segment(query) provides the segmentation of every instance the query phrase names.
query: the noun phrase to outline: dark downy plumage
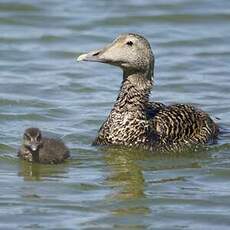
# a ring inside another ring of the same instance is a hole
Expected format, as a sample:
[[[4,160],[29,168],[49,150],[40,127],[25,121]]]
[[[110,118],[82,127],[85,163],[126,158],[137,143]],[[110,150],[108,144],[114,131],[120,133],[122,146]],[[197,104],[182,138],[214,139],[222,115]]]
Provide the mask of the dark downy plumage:
[[[152,81],[154,70],[154,57],[149,42],[143,37],[139,35],[130,33],[121,35],[111,44],[100,50],[93,51],[78,57],[78,61],[92,61],[106,63],[121,67],[123,70],[123,80],[118,97],[114,106],[106,121],[102,125],[96,138],[93,144],[102,145],[120,145],[140,147],[155,151],[181,150],[186,147],[190,147],[211,142],[218,136],[218,127],[208,114],[198,109],[191,105],[185,104],[176,104],[168,106],[161,103],[149,102],[149,97],[152,86]]]
[[[29,162],[34,162],[48,164],[54,164],[61,163],[70,156],[68,148],[65,145],[61,140],[49,138],[42,137],[41,131],[37,128],[29,128],[25,130],[23,137],[22,144],[19,151],[18,152],[18,156],[23,159]]]

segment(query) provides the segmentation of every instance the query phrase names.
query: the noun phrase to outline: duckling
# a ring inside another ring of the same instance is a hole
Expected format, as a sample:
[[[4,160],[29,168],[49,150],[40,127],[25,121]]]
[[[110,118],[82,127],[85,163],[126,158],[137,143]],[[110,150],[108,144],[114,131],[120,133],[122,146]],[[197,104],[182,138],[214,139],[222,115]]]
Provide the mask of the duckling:
[[[218,126],[210,117],[207,113],[189,104],[175,104],[167,106],[158,102],[150,102],[149,97],[153,85],[154,69],[154,56],[150,44],[143,36],[137,34],[130,33],[121,35],[110,44],[103,48],[79,56],[77,61],[88,61],[105,63],[120,67],[123,71],[123,79],[118,97],[108,117],[101,127],[96,138],[93,143],[97,145],[119,145],[139,147],[153,151],[181,151],[187,147],[193,147],[197,145],[202,145],[212,142],[217,138],[219,130]]]
[[[70,156],[68,148],[65,145],[61,140],[54,139],[50,138],[42,137],[42,134],[39,128],[29,128],[25,130],[23,137],[22,144],[19,151],[18,152],[18,156],[23,159],[29,162],[33,162],[49,164],[55,164],[63,162],[66,159]]]

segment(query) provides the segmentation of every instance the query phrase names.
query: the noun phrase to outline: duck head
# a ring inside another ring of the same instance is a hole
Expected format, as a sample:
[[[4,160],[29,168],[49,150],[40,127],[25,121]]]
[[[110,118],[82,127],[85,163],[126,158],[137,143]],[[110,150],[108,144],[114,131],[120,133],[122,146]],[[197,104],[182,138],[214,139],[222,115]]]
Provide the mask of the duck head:
[[[111,43],[103,48],[80,55],[77,59],[79,61],[86,61],[106,63],[113,65],[118,66],[123,69],[124,73],[128,73],[128,75],[138,73],[144,74],[148,78],[152,76],[153,72],[154,62],[154,57],[149,43],[143,36],[136,34],[130,33],[128,34],[122,34]]]
[[[42,145],[42,138],[41,131],[37,128],[29,128],[25,130],[23,137],[23,142],[24,146],[30,150],[32,152],[37,152]]]

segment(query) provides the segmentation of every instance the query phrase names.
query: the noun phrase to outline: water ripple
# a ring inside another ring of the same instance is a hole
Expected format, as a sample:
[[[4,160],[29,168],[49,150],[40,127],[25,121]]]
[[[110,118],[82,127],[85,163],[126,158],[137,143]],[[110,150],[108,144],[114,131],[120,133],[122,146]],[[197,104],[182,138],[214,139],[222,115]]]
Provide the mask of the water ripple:
[[[0,229],[40,228],[49,229],[63,228],[74,229],[78,228],[91,229],[213,229],[229,229],[229,167],[230,137],[229,76],[230,70],[228,60],[230,55],[229,40],[229,1],[155,0],[101,1],[58,1],[5,0],[0,3],[0,64],[1,68],[0,85],[0,119],[1,125],[0,142],[0,181],[1,185],[0,200]],[[148,152],[122,148],[99,148],[91,145],[101,124],[106,118],[116,98],[122,78],[121,71],[114,67],[92,63],[77,63],[75,57],[86,51],[104,46],[119,34],[126,32],[134,32],[141,33],[149,39],[156,58],[155,83],[151,99],[167,103],[192,103],[209,112],[220,125],[221,134],[217,143],[207,148],[182,154],[154,155]],[[46,165],[30,164],[19,160],[16,155],[24,129],[31,126],[36,126],[42,129],[45,135],[62,138],[71,150],[72,158],[63,165]]]

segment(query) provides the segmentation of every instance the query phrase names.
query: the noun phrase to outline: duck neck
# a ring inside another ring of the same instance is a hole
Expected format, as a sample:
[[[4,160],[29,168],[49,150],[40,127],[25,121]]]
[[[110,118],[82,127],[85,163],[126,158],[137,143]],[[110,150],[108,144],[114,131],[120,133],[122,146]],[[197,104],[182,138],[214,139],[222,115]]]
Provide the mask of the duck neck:
[[[115,104],[115,108],[117,108],[121,111],[130,112],[140,111],[144,111],[149,100],[149,97],[152,86],[152,71],[142,72],[138,72],[124,71],[123,75],[123,79],[119,94]]]

